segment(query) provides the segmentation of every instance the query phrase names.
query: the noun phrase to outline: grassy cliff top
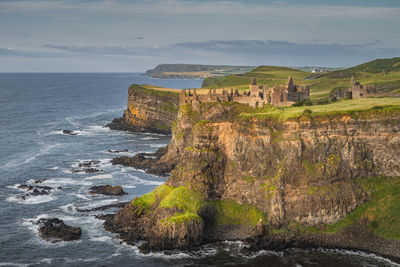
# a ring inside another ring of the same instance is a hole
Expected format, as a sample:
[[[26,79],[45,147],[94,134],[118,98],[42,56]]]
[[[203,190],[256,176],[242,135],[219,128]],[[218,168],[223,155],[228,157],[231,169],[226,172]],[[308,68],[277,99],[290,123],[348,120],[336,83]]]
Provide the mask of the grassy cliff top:
[[[144,85],[132,84],[129,88],[128,95],[132,95],[134,93],[138,93],[138,92],[150,95],[162,97],[178,97],[179,93],[182,90],[178,89],[167,88],[151,85]]]
[[[385,112],[396,112],[400,111],[400,98],[391,98],[371,98],[349,99],[342,100],[337,102],[324,105],[320,105],[296,107],[275,107],[268,105],[262,108],[254,109],[254,112],[243,112],[240,116],[245,118],[247,117],[272,118],[284,121],[291,119],[296,119],[302,116],[313,117],[326,117],[342,115],[351,115],[374,114]]]
[[[203,82],[203,87],[208,88],[235,88],[247,90],[252,77],[256,77],[258,85],[267,85],[271,87],[275,85],[282,85],[286,83],[288,76],[292,76],[295,83],[301,85],[310,85],[310,91],[311,101],[315,102],[325,101],[329,98],[329,94],[332,90],[340,88],[348,88],[351,80],[351,76],[354,76],[355,80],[360,82],[364,85],[378,85],[378,90],[385,92],[400,92],[400,58],[392,58],[390,59],[379,59],[346,69],[330,72],[323,74],[312,74],[297,69],[273,66],[261,66],[251,71],[241,75],[233,75],[222,77],[218,77],[206,78]]]

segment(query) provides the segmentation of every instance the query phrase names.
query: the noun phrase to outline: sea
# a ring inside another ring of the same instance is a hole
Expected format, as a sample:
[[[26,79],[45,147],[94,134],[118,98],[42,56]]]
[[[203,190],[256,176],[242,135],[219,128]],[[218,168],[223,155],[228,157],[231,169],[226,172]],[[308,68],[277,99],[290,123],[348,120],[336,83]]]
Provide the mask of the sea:
[[[151,133],[133,133],[109,130],[103,125],[122,115],[126,105],[129,84],[150,84],[173,88],[195,88],[201,86],[202,80],[190,79],[154,79],[139,73],[0,73],[0,266],[189,266],[374,266],[400,266],[393,260],[365,252],[318,248],[306,250],[293,248],[281,251],[260,250],[249,254],[240,252],[247,245],[238,241],[226,241],[215,244],[207,244],[191,251],[170,250],[142,255],[137,246],[127,245],[103,228],[103,221],[94,216],[116,210],[88,212],[80,212],[79,209],[89,209],[105,205],[128,201],[149,192],[165,182],[166,178],[158,177],[130,167],[114,166],[109,161],[114,157],[124,155],[132,156],[140,152],[153,152],[169,143],[171,136]],[[39,237],[36,221],[42,218],[60,218],[68,225],[81,227],[82,231],[81,239],[77,241],[50,243]],[[121,185],[128,194],[121,196],[90,195],[89,189],[92,185]],[[27,192],[17,187],[21,184],[47,186],[55,188],[47,195],[20,197]],[[101,172],[84,173],[78,164],[96,160],[95,168]],[[76,135],[63,134],[63,130],[75,131]],[[35,184],[37,179],[43,179],[43,183]]]

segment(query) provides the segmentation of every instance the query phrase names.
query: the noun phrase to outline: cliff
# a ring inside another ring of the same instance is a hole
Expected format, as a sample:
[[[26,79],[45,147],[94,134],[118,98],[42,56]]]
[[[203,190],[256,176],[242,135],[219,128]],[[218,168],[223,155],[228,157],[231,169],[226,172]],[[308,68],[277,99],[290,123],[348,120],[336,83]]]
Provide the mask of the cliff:
[[[171,133],[171,128],[177,116],[179,101],[179,90],[175,89],[149,88],[149,86],[133,84],[129,87],[128,95],[127,108],[124,112],[123,117],[115,119],[106,126],[116,130],[127,130],[137,132]]]
[[[219,76],[223,76],[233,74],[240,74],[249,71],[255,67],[249,66],[239,66],[217,65],[210,65],[188,64],[159,64],[154,69],[150,69],[145,72],[146,75],[155,78],[174,78],[191,79],[208,77]]]
[[[168,152],[158,161],[175,167],[166,183],[152,192],[134,200],[105,223],[107,229],[117,233],[129,243],[145,240],[147,249],[184,248],[195,246],[204,242],[228,239],[246,240],[255,248],[279,248],[287,246],[324,246],[361,249],[400,258],[400,222],[398,212],[400,208],[400,147],[400,111],[398,106],[379,107],[360,111],[314,114],[306,110],[297,116],[283,118],[273,115],[277,111],[268,106],[258,110],[241,103],[202,103],[198,112],[188,104],[180,107]]]

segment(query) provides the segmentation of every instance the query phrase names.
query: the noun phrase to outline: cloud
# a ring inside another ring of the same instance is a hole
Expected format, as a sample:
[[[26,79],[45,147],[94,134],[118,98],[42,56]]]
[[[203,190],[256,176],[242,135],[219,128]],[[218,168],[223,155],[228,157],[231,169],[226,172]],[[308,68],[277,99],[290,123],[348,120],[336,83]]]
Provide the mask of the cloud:
[[[0,47],[0,57],[34,57],[38,58],[43,57],[61,57],[66,56],[61,53],[55,53],[44,51],[40,51],[24,50],[9,48]]]
[[[0,13],[26,13],[59,17],[66,19],[70,17],[77,20],[76,14],[119,15],[151,14],[160,15],[205,15],[232,16],[263,16],[277,18],[289,18],[293,16],[300,18],[335,18],[339,19],[348,18],[391,18],[396,19],[400,13],[400,8],[392,6],[363,6],[362,1],[357,5],[351,6],[342,1],[341,5],[325,3],[319,5],[317,0],[311,4],[285,1],[280,2],[246,1],[206,1],[194,0],[190,1],[180,0],[169,0],[125,1],[119,0],[97,1],[68,0],[52,1],[47,0],[35,1],[21,0],[23,1],[14,1],[6,0],[0,2]]]
[[[99,55],[104,56],[110,55],[135,57],[135,56],[159,58],[164,60],[176,62],[179,61],[192,63],[200,61],[205,62],[211,62],[214,64],[236,64],[259,65],[263,64],[280,65],[307,65],[336,66],[347,66],[354,65],[369,60],[377,58],[398,56],[400,53],[400,49],[383,47],[377,42],[358,44],[337,44],[333,43],[329,44],[317,43],[298,43],[286,41],[264,40],[212,40],[201,42],[182,42],[166,46],[150,47],[129,47],[107,46],[83,46],[53,45],[49,44],[44,47],[70,52]]]

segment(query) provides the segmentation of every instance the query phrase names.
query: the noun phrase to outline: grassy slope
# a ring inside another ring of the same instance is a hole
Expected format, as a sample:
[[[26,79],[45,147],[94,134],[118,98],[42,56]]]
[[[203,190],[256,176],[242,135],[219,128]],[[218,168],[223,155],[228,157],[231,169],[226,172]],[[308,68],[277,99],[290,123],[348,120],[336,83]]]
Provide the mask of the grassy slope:
[[[308,84],[311,86],[310,93],[312,102],[324,101],[328,99],[330,91],[339,87],[348,88],[352,75],[354,75],[355,79],[365,85],[374,84],[383,85],[390,88],[390,91],[396,91],[400,92],[400,58],[393,58],[391,59],[379,59],[350,68],[327,73],[317,78],[311,79],[304,79],[311,76],[311,74],[300,70],[290,68],[270,66],[261,66],[243,75],[235,75],[218,78],[208,78],[204,80],[203,87],[209,88],[218,87],[232,87],[242,89],[247,89],[252,77],[258,78],[258,84],[271,86],[281,84],[285,84],[289,75],[292,76],[296,84]]]
[[[251,112],[246,111],[240,114],[240,117],[245,118],[255,117],[268,119],[269,118],[284,121],[291,119],[296,119],[305,115],[310,118],[338,116],[339,115],[353,115],[357,116],[387,112],[391,113],[396,112],[400,112],[400,98],[361,98],[359,99],[347,99],[325,105],[320,105],[297,107],[275,107],[268,105],[261,108],[251,110]]]
[[[233,201],[229,200],[205,201],[205,196],[199,192],[183,186],[177,187],[173,187],[163,184],[151,192],[135,199],[131,203],[144,212],[149,212],[154,205],[158,205],[159,208],[176,209],[183,211],[181,212],[177,212],[171,217],[165,218],[161,221],[165,223],[181,223],[193,220],[201,220],[200,216],[198,215],[201,209],[206,206],[213,206],[216,208],[215,223],[220,225],[233,224],[251,225],[255,226],[259,221],[261,219],[265,220],[265,215],[255,207],[249,205],[245,205],[238,204]]]

